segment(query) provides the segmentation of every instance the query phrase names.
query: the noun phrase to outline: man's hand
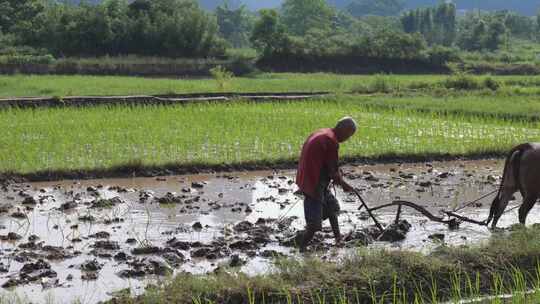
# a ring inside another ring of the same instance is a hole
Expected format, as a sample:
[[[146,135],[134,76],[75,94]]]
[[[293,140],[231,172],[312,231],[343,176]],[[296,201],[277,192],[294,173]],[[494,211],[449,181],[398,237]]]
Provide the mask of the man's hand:
[[[344,191],[347,192],[354,192],[354,188],[351,186],[346,182],[342,180],[341,185]]]

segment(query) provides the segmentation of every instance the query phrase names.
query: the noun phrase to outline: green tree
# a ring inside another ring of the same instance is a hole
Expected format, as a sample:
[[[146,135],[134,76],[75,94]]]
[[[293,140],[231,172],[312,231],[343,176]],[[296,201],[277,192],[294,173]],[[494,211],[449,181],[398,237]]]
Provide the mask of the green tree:
[[[506,44],[507,38],[508,30],[503,20],[497,19],[490,23],[484,43],[484,47],[490,50],[496,50],[500,48]]]
[[[329,30],[331,29],[334,18],[336,14],[335,10],[327,4],[326,0],[285,0],[282,5],[281,9],[283,22],[286,26],[289,33],[298,36],[304,36],[310,29]]]
[[[405,12],[401,18],[401,23],[404,31],[408,33],[421,33],[430,45],[437,44],[447,46],[451,46],[454,42],[456,38],[456,8],[454,4],[450,3],[443,3],[438,6],[431,8],[422,8]]]
[[[459,28],[458,45],[463,49],[471,51],[475,51],[488,50],[493,51],[501,48],[507,42],[508,30],[504,21],[504,15],[496,14],[476,14],[470,13],[460,21]]]
[[[537,41],[540,41],[540,12],[539,12],[536,17],[536,37]]]
[[[224,41],[219,37],[216,18],[200,9],[195,0],[137,0],[130,3],[126,0],[107,0],[99,4],[93,5],[88,4],[72,5],[55,2],[51,2],[42,13],[38,14],[27,27],[20,31],[19,38],[21,43],[33,46],[46,48],[58,56],[110,55],[131,54],[176,57],[196,57],[219,56],[224,55]]]
[[[536,26],[537,26],[535,18],[527,16],[520,15],[516,13],[512,12],[504,12],[505,16],[504,17],[504,22],[506,27],[510,33],[514,36],[526,39],[535,39]]]
[[[260,16],[256,22],[250,39],[254,47],[265,56],[271,56],[272,54],[284,52],[288,49],[289,39],[284,25],[281,21],[278,12],[275,10],[264,9],[259,11]]]
[[[4,32],[10,32],[14,30],[19,26],[28,26],[24,23],[31,23],[36,16],[44,11],[46,2],[43,0],[0,0],[0,29]]]
[[[243,47],[248,45],[249,41],[249,35],[253,27],[253,21],[252,17],[247,10],[245,5],[242,5],[235,9],[230,6],[228,1],[225,1],[224,4],[216,8],[216,15],[220,33],[233,47]]]

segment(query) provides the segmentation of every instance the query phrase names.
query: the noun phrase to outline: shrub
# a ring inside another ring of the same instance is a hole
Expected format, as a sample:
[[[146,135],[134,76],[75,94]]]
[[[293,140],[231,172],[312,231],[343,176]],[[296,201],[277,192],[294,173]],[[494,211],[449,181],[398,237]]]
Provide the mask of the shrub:
[[[476,79],[471,76],[464,73],[461,73],[454,75],[447,78],[443,81],[443,86],[448,89],[465,90],[476,90],[480,88],[480,84],[479,83]]]
[[[55,59],[52,55],[35,55],[37,56],[31,55],[0,55],[0,64],[20,65],[37,64],[49,64],[54,63]]]
[[[457,49],[451,48],[440,46],[433,46],[427,53],[427,55],[429,62],[435,65],[444,65],[450,62],[456,62],[461,61]]]
[[[220,89],[223,91],[234,77],[233,73],[227,70],[221,66],[216,66],[210,70],[210,72],[213,77],[217,82]]]
[[[501,86],[500,82],[491,77],[487,77],[483,80],[482,85],[482,86],[489,89],[493,91],[497,91]]]

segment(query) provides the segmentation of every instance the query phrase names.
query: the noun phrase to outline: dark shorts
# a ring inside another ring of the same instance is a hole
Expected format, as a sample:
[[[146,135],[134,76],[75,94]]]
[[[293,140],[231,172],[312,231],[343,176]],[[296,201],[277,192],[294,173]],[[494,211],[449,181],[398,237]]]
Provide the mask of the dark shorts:
[[[312,229],[318,231],[322,230],[322,221],[327,219],[332,216],[337,216],[340,210],[339,202],[331,192],[326,190],[323,196],[323,202],[309,197],[305,195],[304,206],[304,210],[306,223],[307,227]]]

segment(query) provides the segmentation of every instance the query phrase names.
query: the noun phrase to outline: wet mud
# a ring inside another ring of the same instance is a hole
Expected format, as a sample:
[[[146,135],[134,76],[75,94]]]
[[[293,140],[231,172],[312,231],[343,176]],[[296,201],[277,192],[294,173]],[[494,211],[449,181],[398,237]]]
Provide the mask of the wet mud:
[[[53,299],[59,303],[95,303],[111,298],[117,291],[129,289],[136,294],[143,292],[145,286],[180,272],[204,273],[225,267],[234,267],[249,274],[268,271],[276,257],[302,258],[295,246],[297,232],[303,229],[303,200],[295,192],[294,171],[257,171],[246,173],[227,173],[207,175],[30,183],[9,183],[0,186],[0,283],[5,293],[31,299],[33,303],[43,303]],[[419,204],[434,214],[444,210],[453,210],[462,204],[497,189],[502,169],[502,160],[482,160],[344,167],[346,177],[357,187],[371,208],[397,200],[406,200]],[[335,189],[341,205],[340,221],[344,242],[344,247],[336,248],[329,223],[325,223],[323,231],[317,234],[309,250],[311,255],[330,260],[344,256],[359,246],[375,248],[404,249],[428,252],[440,246],[477,244],[488,239],[492,233],[485,227],[464,223],[457,229],[429,221],[415,210],[403,208],[399,221],[395,221],[397,206],[376,211],[377,219],[387,227],[384,234],[377,230],[365,210],[358,210],[360,205],[356,197]],[[464,209],[459,213],[473,219],[485,220],[493,195]],[[504,215],[500,222],[502,227],[517,223],[517,209]],[[539,219],[540,211],[533,209],[529,217],[530,225]],[[519,198],[508,207],[517,205]]]

